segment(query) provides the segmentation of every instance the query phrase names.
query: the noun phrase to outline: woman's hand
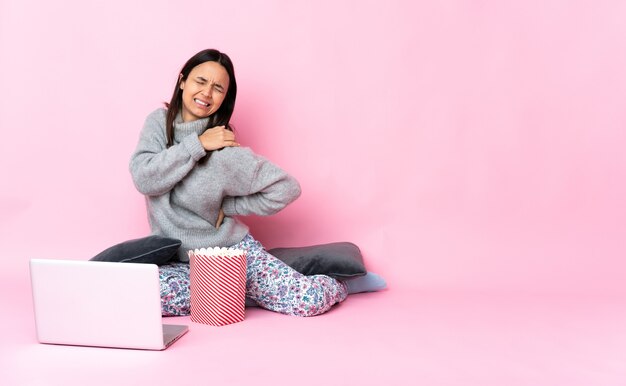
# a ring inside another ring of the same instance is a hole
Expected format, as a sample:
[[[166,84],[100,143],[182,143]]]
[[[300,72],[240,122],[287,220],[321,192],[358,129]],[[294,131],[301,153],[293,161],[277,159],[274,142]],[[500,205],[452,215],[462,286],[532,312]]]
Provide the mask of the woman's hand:
[[[239,146],[239,143],[236,142],[234,133],[231,131],[226,129],[225,126],[218,126],[208,129],[202,134],[199,137],[202,145],[206,151],[209,151],[221,149],[225,147]]]
[[[224,210],[220,208],[219,214],[218,215],[218,219],[217,219],[215,228],[218,230],[224,219],[225,215],[223,211]]]

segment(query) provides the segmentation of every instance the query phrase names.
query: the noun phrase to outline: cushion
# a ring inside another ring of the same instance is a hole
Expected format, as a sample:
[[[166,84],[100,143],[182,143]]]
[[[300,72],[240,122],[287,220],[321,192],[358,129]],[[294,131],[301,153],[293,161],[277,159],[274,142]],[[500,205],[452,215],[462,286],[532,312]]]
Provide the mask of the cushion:
[[[126,241],[115,245],[101,252],[89,260],[94,261],[121,262],[138,263],[145,263],[162,265],[167,263],[177,256],[177,252],[181,244],[181,240],[154,235]]]
[[[302,247],[298,247],[276,248],[268,250],[268,252],[299,272],[306,275],[310,275],[323,274],[335,278],[347,278],[361,276],[366,274],[366,270],[360,249],[355,244],[348,242],[337,242],[335,243],[324,244]]]

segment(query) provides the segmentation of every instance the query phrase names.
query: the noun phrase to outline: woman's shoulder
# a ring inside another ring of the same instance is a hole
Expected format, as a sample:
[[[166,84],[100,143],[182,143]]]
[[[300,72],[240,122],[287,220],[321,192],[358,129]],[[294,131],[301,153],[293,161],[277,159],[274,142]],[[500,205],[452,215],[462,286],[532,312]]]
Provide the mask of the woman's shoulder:
[[[159,108],[150,113],[146,118],[144,123],[143,130],[144,135],[148,135],[153,136],[156,132],[158,136],[165,135],[165,130],[167,110],[163,108]]]
[[[164,121],[166,117],[168,109],[162,107],[158,108],[150,113],[147,117],[146,120]]]

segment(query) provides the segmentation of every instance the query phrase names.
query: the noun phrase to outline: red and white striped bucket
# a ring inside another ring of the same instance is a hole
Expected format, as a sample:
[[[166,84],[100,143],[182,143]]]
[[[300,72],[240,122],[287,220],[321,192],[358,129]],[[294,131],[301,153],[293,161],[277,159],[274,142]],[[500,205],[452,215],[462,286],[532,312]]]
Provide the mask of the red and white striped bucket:
[[[246,266],[246,252],[238,249],[216,247],[191,250],[188,253],[190,260],[190,281],[191,321],[216,326],[222,326],[243,321],[245,312]]]

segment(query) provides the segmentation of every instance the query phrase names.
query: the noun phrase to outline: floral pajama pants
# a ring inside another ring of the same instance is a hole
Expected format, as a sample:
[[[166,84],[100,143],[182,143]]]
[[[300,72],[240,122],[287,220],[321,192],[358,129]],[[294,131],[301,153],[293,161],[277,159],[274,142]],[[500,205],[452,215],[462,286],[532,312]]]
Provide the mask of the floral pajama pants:
[[[277,258],[266,252],[262,245],[248,234],[242,241],[231,247],[246,250],[247,254],[247,261],[246,296],[260,306],[266,309],[289,315],[302,316],[312,316],[321,314],[329,310],[333,305],[342,301],[348,296],[346,284],[324,275],[304,276]],[[162,312],[164,316],[186,315],[190,314],[189,267],[188,263],[173,263],[159,267],[161,286]]]

